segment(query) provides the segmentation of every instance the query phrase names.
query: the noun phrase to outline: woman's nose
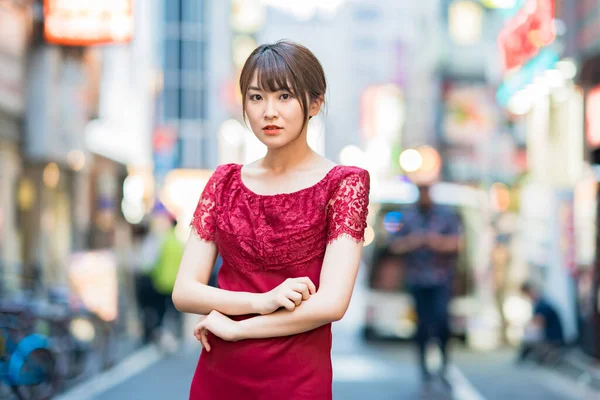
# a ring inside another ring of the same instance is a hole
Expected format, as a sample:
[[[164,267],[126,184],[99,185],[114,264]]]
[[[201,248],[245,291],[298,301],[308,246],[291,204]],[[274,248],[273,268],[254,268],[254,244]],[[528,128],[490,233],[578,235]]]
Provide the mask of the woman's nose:
[[[265,113],[265,118],[270,119],[274,118],[278,116],[278,114],[275,102],[271,100],[267,100],[265,103],[265,110],[264,115]]]

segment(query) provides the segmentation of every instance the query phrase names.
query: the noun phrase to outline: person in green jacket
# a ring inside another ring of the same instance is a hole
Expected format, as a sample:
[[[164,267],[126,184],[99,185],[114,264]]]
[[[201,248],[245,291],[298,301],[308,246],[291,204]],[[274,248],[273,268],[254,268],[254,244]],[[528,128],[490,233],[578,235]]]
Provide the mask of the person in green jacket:
[[[154,218],[154,224],[160,236],[159,243],[159,248],[155,264],[149,274],[155,293],[154,308],[157,316],[156,323],[153,330],[160,329],[164,331],[167,327],[165,325],[167,313],[174,315],[174,326],[170,330],[180,339],[182,332],[182,314],[177,311],[172,301],[172,293],[184,249],[184,245],[177,237],[175,233],[175,229],[177,222],[175,218],[163,208],[161,211],[160,207],[155,213]]]

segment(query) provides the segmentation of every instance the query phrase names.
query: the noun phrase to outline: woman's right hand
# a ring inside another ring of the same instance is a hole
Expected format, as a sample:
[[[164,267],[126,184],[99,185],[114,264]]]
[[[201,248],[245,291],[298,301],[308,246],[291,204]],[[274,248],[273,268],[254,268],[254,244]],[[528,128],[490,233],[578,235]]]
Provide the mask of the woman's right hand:
[[[298,278],[288,278],[281,284],[272,290],[266,293],[260,295],[260,300],[258,308],[260,314],[266,315],[272,313],[282,307],[291,312],[304,301],[309,299],[316,292],[316,288],[312,281],[307,277],[300,277]]]

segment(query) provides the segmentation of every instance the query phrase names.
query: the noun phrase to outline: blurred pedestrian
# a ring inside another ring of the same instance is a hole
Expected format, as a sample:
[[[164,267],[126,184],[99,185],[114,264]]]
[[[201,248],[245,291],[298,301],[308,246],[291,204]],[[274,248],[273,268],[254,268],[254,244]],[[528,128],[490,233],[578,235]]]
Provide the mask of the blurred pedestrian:
[[[154,335],[160,335],[159,339],[163,339],[170,336],[164,335],[174,334],[176,339],[180,339],[182,335],[182,316],[176,309],[172,300],[172,293],[184,249],[183,243],[177,238],[175,230],[178,221],[161,205],[155,207],[153,219],[155,229],[159,236],[158,243],[158,251],[156,255],[156,259],[150,275],[155,293],[153,307],[156,313],[155,325],[150,327]],[[169,330],[166,323],[168,315],[172,317],[173,323]],[[172,350],[173,343],[168,342],[168,350]]]
[[[421,372],[424,382],[429,382],[432,377],[426,363],[426,350],[431,339],[437,339],[442,353],[442,365],[439,373],[443,381],[448,384],[446,373],[449,360],[448,347],[450,336],[450,323],[449,306],[451,298],[453,282],[462,238],[462,224],[459,214],[449,207],[434,204],[430,194],[430,186],[422,183],[419,187],[419,199],[416,206],[408,209],[403,213],[402,227],[390,245],[390,249],[394,254],[402,255],[405,261],[405,283],[413,298],[418,320],[415,338],[418,348],[418,353]]]
[[[324,72],[318,60],[308,49],[298,44],[282,41],[274,44],[262,45],[252,52],[241,71],[240,82],[243,114],[254,134],[267,148],[266,157],[246,165],[230,164],[219,166],[207,183],[198,204],[173,295],[177,307],[180,311],[205,315],[195,327],[194,334],[204,347],[191,385],[190,399],[332,399],[331,323],[342,318],[349,304],[361,257],[368,207],[369,173],[361,168],[337,165],[310,149],[307,138],[309,120],[318,114],[324,101],[326,82]],[[218,252],[223,256],[218,278],[219,289],[207,285]]]
[[[133,271],[135,287],[137,307],[139,311],[143,334],[142,340],[144,344],[150,344],[152,337],[152,331],[156,323],[157,316],[154,307],[156,294],[152,283],[151,274],[158,256],[158,241],[156,235],[150,231],[149,221],[145,221],[133,227],[133,240],[130,261]]]
[[[518,357],[518,361],[522,362],[530,358],[541,363],[545,363],[557,358],[560,353],[560,350],[565,344],[563,329],[561,320],[554,306],[546,299],[541,294],[540,290],[531,282],[525,282],[521,287],[521,293],[528,298],[532,302],[533,310],[533,317],[526,327]]]

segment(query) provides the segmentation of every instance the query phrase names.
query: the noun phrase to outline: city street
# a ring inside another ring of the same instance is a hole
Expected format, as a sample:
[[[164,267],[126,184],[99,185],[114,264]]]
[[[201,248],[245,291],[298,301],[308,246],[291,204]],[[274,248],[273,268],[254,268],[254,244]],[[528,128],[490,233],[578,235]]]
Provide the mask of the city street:
[[[360,277],[350,308],[343,320],[334,325],[334,343],[332,353],[334,369],[334,400],[366,399],[381,400],[391,399],[463,400],[517,400],[524,399],[564,400],[599,399],[600,393],[587,392],[580,388],[571,380],[557,373],[540,369],[530,365],[518,367],[514,365],[514,354],[509,350],[486,353],[479,353],[466,349],[459,344],[454,345],[454,364],[450,371],[450,378],[453,387],[452,394],[440,383],[436,382],[427,389],[421,386],[415,364],[416,356],[408,343],[366,343],[358,336],[365,296],[364,278]],[[187,399],[189,386],[200,351],[199,345],[190,340],[175,355],[165,356],[154,347],[142,350],[112,370],[60,396],[57,400],[106,400],[165,399],[174,400]],[[187,325],[194,321],[189,319]],[[437,362],[433,356],[432,363]]]
[[[202,348],[193,335],[194,329],[240,342],[213,346],[214,361],[203,359],[198,390],[212,398],[292,400],[306,392],[317,400],[329,396],[332,361],[334,399],[517,400],[600,400],[600,0],[330,0],[308,1],[254,0],[132,0],[86,1],[0,0],[0,400],[125,400],[186,399]],[[233,317],[266,315],[237,325],[218,315]],[[290,316],[276,310],[294,310],[318,292],[308,307]],[[295,335],[333,320],[332,337],[328,329]],[[235,393],[242,378],[248,383]]]
[[[542,371],[531,366],[514,368],[511,362],[511,354],[507,352],[476,354],[461,349],[455,356],[456,361],[450,375],[454,390],[452,396],[445,390],[441,383],[437,383],[427,390],[420,386],[413,362],[413,354],[407,346],[394,344],[365,345],[349,337],[338,336],[333,355],[334,371],[334,399],[346,400],[355,399],[457,399],[474,400],[535,399],[554,400],[597,399],[600,394],[586,393],[565,377],[553,372]],[[91,399],[96,400],[168,399],[186,399],[190,382],[200,350],[191,344],[177,354],[160,359],[158,350],[148,349],[141,353],[134,362],[116,369],[60,397],[59,400]],[[150,362],[155,362],[134,376],[126,377]]]

